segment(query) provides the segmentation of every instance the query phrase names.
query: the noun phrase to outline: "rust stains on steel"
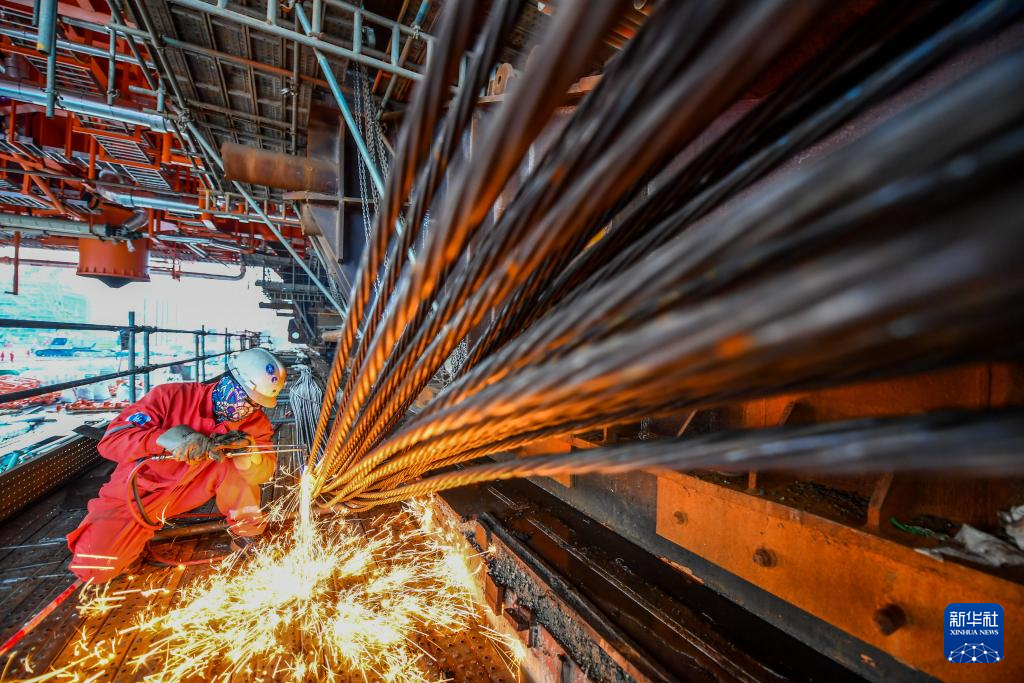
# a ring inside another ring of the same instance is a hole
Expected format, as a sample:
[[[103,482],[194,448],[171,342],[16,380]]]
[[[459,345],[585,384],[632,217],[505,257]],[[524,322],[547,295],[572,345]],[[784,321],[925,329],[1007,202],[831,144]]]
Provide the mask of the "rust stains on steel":
[[[221,153],[224,163],[225,179],[286,190],[325,193],[336,193],[339,187],[339,168],[335,165],[323,160],[249,147],[225,141],[221,148]]]

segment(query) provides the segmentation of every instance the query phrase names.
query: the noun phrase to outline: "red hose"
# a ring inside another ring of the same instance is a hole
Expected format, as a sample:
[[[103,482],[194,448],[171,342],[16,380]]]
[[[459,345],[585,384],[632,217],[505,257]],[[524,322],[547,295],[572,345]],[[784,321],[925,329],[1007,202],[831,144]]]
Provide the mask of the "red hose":
[[[0,647],[0,655],[5,654],[15,647],[21,640],[33,630],[50,614],[75,592],[76,589],[84,583],[82,579],[78,579],[70,585],[27,622],[6,641]]]
[[[149,520],[139,495],[135,480],[140,470],[151,458],[142,458],[136,464],[128,476],[125,493],[127,506],[132,516],[139,525],[145,528],[156,531],[164,527],[164,524],[157,524]],[[189,566],[204,565],[225,559],[232,553],[213,557],[190,560],[177,560],[164,557],[155,551],[152,545],[147,542],[146,549],[150,557],[157,562],[170,566]],[[218,513],[183,513],[169,520],[173,524],[174,519],[197,518],[219,518],[225,516]]]
[[[158,530],[164,527],[164,524],[157,524],[149,519],[142,504],[141,498],[139,497],[136,482],[136,477],[141,469],[151,458],[141,458],[136,464],[128,476],[125,493],[127,506],[131,514],[137,523],[146,528],[153,530]],[[173,520],[189,518],[199,518],[214,519],[224,517],[221,513],[182,513],[167,521],[173,525]]]
[[[128,476],[125,493],[127,506],[131,514],[137,523],[145,528],[155,531],[163,527],[163,524],[156,524],[150,521],[141,503],[141,499],[137,497],[137,489],[135,485],[135,479],[139,471],[147,462],[149,458],[143,458],[138,461]]]

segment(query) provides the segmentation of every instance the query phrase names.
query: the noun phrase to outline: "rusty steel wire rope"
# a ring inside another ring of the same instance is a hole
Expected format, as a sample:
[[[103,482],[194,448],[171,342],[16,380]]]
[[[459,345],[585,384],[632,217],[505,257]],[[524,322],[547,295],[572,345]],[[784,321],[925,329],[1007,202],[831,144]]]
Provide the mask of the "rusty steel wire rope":
[[[976,211],[949,213],[943,221],[928,224],[918,233],[897,241],[842,251],[832,258],[781,275],[690,311],[667,314],[638,329],[585,347],[561,361],[528,367],[421,422],[415,420],[380,447],[379,455],[396,456],[395,466],[410,467],[547,426],[567,434],[580,428],[581,415],[605,424],[627,418],[634,420],[663,408],[680,409],[679,399],[688,396],[691,407],[732,399],[753,398],[771,392],[773,387],[812,388],[855,378],[885,376],[885,365],[899,361],[925,369],[924,358],[939,367],[944,359],[928,344],[945,329],[960,327],[945,341],[967,353],[985,328],[988,338],[1009,334],[1004,326],[985,327],[964,309],[988,314],[1008,306],[1024,289],[1024,278],[1013,273],[1024,239],[1012,227],[1019,220],[1012,210],[1020,185],[997,200],[983,203]],[[959,241],[951,235],[966,224],[980,231]],[[889,326],[906,327],[904,337],[895,344]],[[967,295],[963,289],[983,277],[991,280]],[[374,481],[370,475],[343,491],[347,494]],[[758,305],[757,298],[768,295],[773,303]],[[791,354],[802,354],[798,360],[783,361]],[[391,473],[386,464],[377,474]]]
[[[802,471],[833,474],[863,473],[884,470],[956,473],[995,476],[1020,473],[1019,455],[1024,447],[1024,414],[1013,411],[982,417],[971,414],[951,413],[918,417],[864,420],[799,427],[787,427],[718,434],[600,448],[569,455],[541,456],[484,464],[427,478],[388,490],[363,494],[351,507],[363,509],[461,486],[503,479],[590,473],[616,474],[639,470],[731,469],[737,471]]]
[[[757,81],[776,70],[809,26],[836,9],[828,3],[663,2],[607,66],[597,87],[566,118],[552,119],[570,84],[588,71],[618,13],[617,3],[560,2],[545,36],[501,105],[475,112],[476,98],[523,3],[495,2],[488,16],[445,17],[434,58],[414,97],[337,349],[309,458],[322,504],[366,507],[488,479],[644,468],[719,467],[755,459],[758,467],[924,468],[916,448],[946,443],[940,461],[951,466],[972,438],[992,471],[1019,468],[1020,416],[984,414],[920,418],[647,443],[560,456],[508,460],[435,473],[534,442],[720,403],[1015,356],[1024,350],[1024,315],[1015,304],[1024,292],[1024,233],[1018,208],[1024,155],[1024,52],[1009,50],[810,163],[772,175],[784,162],[1021,14],[1022,2],[986,0],[920,8],[881,6],[859,18],[814,61],[786,71],[776,91],[734,120],[709,148],[679,156]],[[471,356],[445,389],[414,416],[406,411],[456,347],[470,337]],[[447,100],[459,61],[472,45],[463,88]],[[466,158],[459,153],[472,116],[480,116],[479,134]],[[558,126],[535,160],[530,148],[550,126]],[[429,233],[418,233],[428,210],[434,218]]]
[[[382,205],[378,207],[371,239],[364,250],[343,325],[343,331],[325,387],[324,401],[315,431],[307,465],[311,466],[319,456],[329,420],[333,413],[347,358],[357,335],[364,311],[370,300],[373,283],[383,261],[402,206],[412,185],[415,173],[428,151],[433,131],[444,104],[446,91],[457,77],[459,60],[468,38],[468,26],[476,14],[471,1],[456,0],[443,15],[439,31],[437,57],[428,64],[424,86],[416,89],[405,123],[402,127],[394,161],[388,177]]]
[[[920,138],[910,137],[904,121],[898,121],[857,146],[793,179],[789,192],[777,191],[773,202],[759,201],[751,202],[752,210],[745,213],[741,206],[733,213],[740,224],[767,230],[772,226],[763,219],[787,206],[791,207],[789,212],[780,215],[792,221],[819,209],[820,203],[834,199],[833,194],[821,193],[801,212],[792,209],[806,185],[829,177],[828,168],[837,177],[847,176],[846,184],[836,183],[834,193],[840,190],[850,193],[855,185],[878,180],[881,168],[898,169],[897,162],[918,162],[927,169],[932,160],[925,155],[908,157],[891,144],[895,139],[904,138],[909,144],[929,142],[939,136],[954,149],[970,136],[970,128],[956,124],[957,119],[945,115],[957,111],[948,109],[949,104],[938,108],[926,108],[911,114],[931,120],[931,126],[925,125],[928,121],[915,120],[913,127]],[[677,250],[667,250],[646,272],[647,276],[634,278],[632,289],[623,286],[621,282],[608,283],[602,292],[597,293],[588,301],[566,312],[569,328],[580,333],[584,329],[579,318],[592,310],[603,300],[615,301],[615,292],[632,291],[639,302],[652,293],[653,274],[660,271],[670,274],[686,273],[681,267],[685,255],[699,249],[702,237],[706,244],[713,236],[711,232],[704,236],[697,230],[679,243]],[[706,226],[718,234],[720,243],[728,243],[729,238],[741,234],[727,223],[709,222]],[[975,93],[973,88],[957,93],[958,100],[965,109],[973,107]],[[457,394],[461,382],[457,382],[447,393]],[[390,453],[384,451],[377,457],[389,457]],[[1006,79],[1003,84],[1011,87],[1012,79]],[[621,387],[613,384],[612,391],[617,392]],[[999,148],[1012,151],[1012,146]],[[957,137],[954,132],[960,133],[965,137]],[[860,158],[861,164],[851,163]]]
[[[430,233],[421,258],[404,274],[393,295],[395,299],[373,337],[361,366],[351,365],[344,409],[338,412],[333,433],[346,436],[377,376],[406,325],[417,328],[429,308],[429,301],[440,285],[443,275],[458,257],[473,231],[478,228],[509,175],[514,171],[536,136],[541,131],[571,83],[589,60],[622,8],[616,3],[591,3],[575,2],[566,4],[556,17],[547,41],[538,46],[539,54],[520,81],[521,87],[512,89],[509,105],[499,110],[484,134],[479,149],[448,191],[449,197],[459,197],[459,201],[448,201],[439,216],[437,228]],[[324,457],[324,472],[338,467],[344,455],[336,448],[330,448]]]
[[[526,276],[549,255],[570,247],[575,235],[576,242],[584,241],[589,223],[581,219],[582,196],[592,197],[586,209],[595,216],[607,208],[593,197],[606,197],[613,202],[616,194],[606,187],[633,185],[667,156],[666,150],[686,143],[772,55],[771,44],[763,49],[762,61],[748,55],[744,70],[722,63],[721,54],[732,52],[770,24],[776,28],[776,50],[797,33],[814,12],[814,4],[803,5],[800,12],[783,3],[766,3],[759,11],[739,14],[712,40],[708,40],[700,59],[684,68],[688,52],[677,53],[678,67],[675,78],[666,78],[665,71],[672,72],[672,65],[663,63],[665,55],[656,52],[650,59],[658,59],[658,69],[651,68],[647,60],[637,60],[639,73],[620,68],[592,94],[599,102],[607,90],[627,91],[648,92],[653,98],[646,108],[619,106],[632,112],[632,126],[620,125],[616,117],[606,115],[602,135],[576,141],[568,130],[561,137],[572,142],[548,156],[562,159],[561,171],[577,168],[578,183],[567,185],[562,192],[548,192],[546,203],[538,197],[521,199],[531,193],[521,191],[491,234],[505,234],[505,243],[490,249],[492,261],[474,271],[478,287],[454,285],[426,328],[416,330],[419,341],[397,367],[413,370],[411,374],[392,372],[392,377],[400,378],[406,389],[396,394],[386,383],[375,396],[378,402],[389,401],[392,413],[382,422],[374,404],[369,405],[364,425],[376,424],[378,434],[428,380],[463,337],[495,301],[502,299],[518,281],[514,275]],[[515,273],[506,268],[486,267],[516,239],[520,242],[518,252],[504,257],[517,265]],[[665,27],[676,26],[685,15],[665,18],[650,25],[664,45],[667,35]],[[571,164],[564,160],[582,155],[587,162],[585,150],[605,147],[601,154],[592,154],[589,163]],[[357,430],[352,434],[362,453],[375,438]],[[713,25],[721,11],[709,11],[705,25]],[[623,173],[608,173],[605,168],[622,164]],[[547,211],[557,203],[577,210]],[[512,207],[527,206],[525,217],[516,214]],[[539,195],[553,185],[542,178]],[[450,325],[445,335],[434,337],[444,323]],[[645,89],[643,78],[655,83]],[[677,5],[665,11],[680,13]],[[584,121],[590,108],[582,107]],[[532,228],[532,235],[523,233],[525,228]],[[429,343],[430,353],[422,354]]]

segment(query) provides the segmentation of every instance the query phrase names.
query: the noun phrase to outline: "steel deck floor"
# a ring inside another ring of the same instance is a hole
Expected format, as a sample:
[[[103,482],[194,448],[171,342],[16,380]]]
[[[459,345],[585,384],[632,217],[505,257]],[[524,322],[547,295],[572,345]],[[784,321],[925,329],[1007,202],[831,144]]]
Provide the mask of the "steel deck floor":
[[[87,503],[113,470],[113,463],[103,462],[81,477],[39,501],[6,522],[0,529],[0,638],[1,643],[75,580],[67,568],[70,557],[64,538],[84,517]],[[138,593],[128,594],[122,605],[103,616],[84,618],[78,614],[75,597],[64,603],[19,644],[12,656],[0,662],[4,668],[0,680],[20,680],[75,661],[84,647],[114,636],[131,624],[135,611],[157,599],[163,609],[173,606],[178,590],[197,580],[209,569],[205,566],[163,567],[144,564],[135,574],[120,576],[111,583],[110,591],[164,587],[172,590],[149,598]],[[417,643],[429,657],[428,673],[439,679],[462,681],[515,681],[492,642],[473,629],[450,637],[425,637]],[[132,633],[124,635],[117,653],[103,671],[80,671],[90,681],[138,681],[153,673],[145,668],[135,670],[126,663],[147,650],[150,638]],[[167,558],[182,560],[219,555],[229,551],[229,539],[225,533],[158,546]],[[257,660],[242,680],[274,680]],[[291,425],[283,424],[276,440],[287,444]],[[352,673],[347,680],[363,682],[375,680],[361,673]],[[283,489],[272,486],[264,495],[275,498]],[[301,634],[296,632],[293,640],[295,648],[303,647]]]

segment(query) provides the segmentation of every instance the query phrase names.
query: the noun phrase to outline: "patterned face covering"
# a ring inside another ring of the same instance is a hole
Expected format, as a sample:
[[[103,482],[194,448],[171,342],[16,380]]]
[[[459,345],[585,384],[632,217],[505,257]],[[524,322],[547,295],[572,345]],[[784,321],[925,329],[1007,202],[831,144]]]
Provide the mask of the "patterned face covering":
[[[224,375],[215,386],[212,395],[214,415],[217,422],[237,421],[244,419],[253,413],[257,409],[249,400],[244,390],[230,375]]]

